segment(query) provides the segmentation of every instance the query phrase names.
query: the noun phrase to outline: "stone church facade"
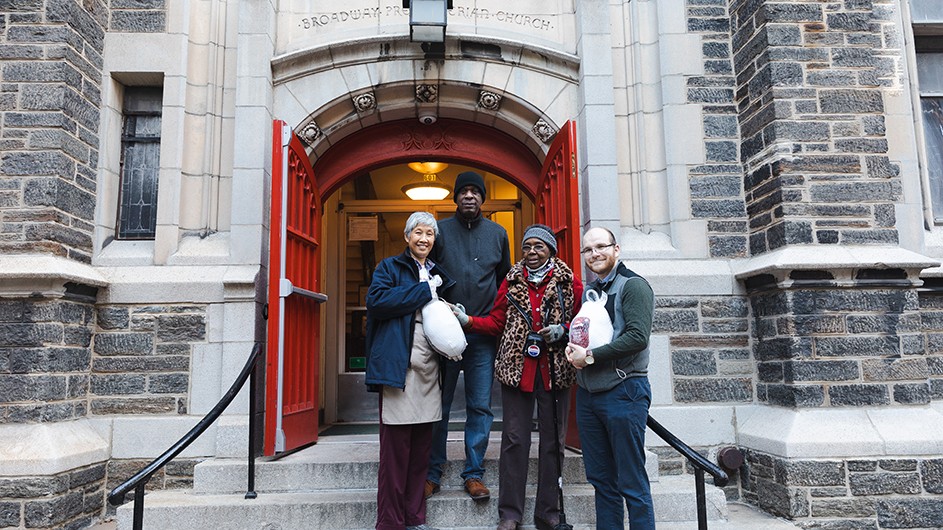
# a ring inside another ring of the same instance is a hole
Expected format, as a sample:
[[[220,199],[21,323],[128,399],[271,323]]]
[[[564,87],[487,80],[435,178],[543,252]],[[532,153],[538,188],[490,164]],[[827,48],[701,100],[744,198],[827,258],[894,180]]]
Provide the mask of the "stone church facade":
[[[507,134],[542,159],[556,131],[569,119],[577,122],[582,226],[606,226],[617,235],[626,264],[651,280],[657,299],[652,354],[653,417],[712,458],[721,447],[736,446],[746,456],[726,494],[813,529],[943,528],[943,191],[943,113],[943,10],[936,0],[477,0],[453,0],[442,59],[409,41],[409,16],[399,0],[316,1],[198,0],[9,0],[0,8],[0,528],[81,528],[107,515],[104,493],[172,444],[213,406],[240,370],[254,342],[264,340],[273,118],[284,120],[305,143],[313,164],[351,133],[432,112],[440,119],[474,122]],[[244,455],[249,397],[244,391],[224,417],[150,484],[160,489],[188,485],[193,464],[208,457]],[[136,142],[154,176],[144,200],[125,189],[129,144]],[[647,440],[666,472],[684,473],[683,463],[654,436]],[[137,227],[126,214],[150,209],[150,225]],[[327,381],[326,402],[343,394]]]

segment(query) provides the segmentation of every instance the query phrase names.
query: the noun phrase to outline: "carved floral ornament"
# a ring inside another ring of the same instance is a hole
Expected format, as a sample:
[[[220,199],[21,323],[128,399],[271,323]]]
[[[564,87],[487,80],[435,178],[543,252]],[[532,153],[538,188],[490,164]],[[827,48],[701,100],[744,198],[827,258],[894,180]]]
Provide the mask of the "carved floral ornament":
[[[557,132],[553,127],[542,119],[538,119],[532,129],[535,135],[543,142],[549,144],[555,136]]]
[[[479,106],[487,110],[496,111],[499,109],[502,98],[502,96],[496,93],[484,90],[481,90],[479,96],[479,101],[478,99]]]
[[[420,84],[416,86],[416,99],[420,102],[429,103],[433,103],[437,101],[438,93],[438,86],[430,84]]]
[[[421,150],[431,150],[452,151],[456,149],[455,141],[449,133],[448,129],[435,125],[416,130],[407,128],[402,128],[401,145],[402,151]]]
[[[352,97],[353,102],[357,112],[362,113],[375,109],[377,105],[376,98],[373,92],[368,92],[359,94]]]
[[[314,121],[310,122],[301,130],[300,138],[311,147],[318,139],[320,139],[323,133]]]

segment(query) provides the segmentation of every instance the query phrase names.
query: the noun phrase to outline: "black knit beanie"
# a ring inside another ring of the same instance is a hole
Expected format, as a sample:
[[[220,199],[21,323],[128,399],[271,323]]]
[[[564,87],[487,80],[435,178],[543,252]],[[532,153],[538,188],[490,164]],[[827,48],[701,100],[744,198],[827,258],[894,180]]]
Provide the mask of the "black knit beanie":
[[[458,195],[459,193],[465,186],[472,185],[478,188],[482,197],[482,202],[484,202],[486,195],[485,186],[483,177],[479,173],[471,171],[466,171],[458,175],[456,179],[453,191],[453,201],[457,204],[459,200]]]

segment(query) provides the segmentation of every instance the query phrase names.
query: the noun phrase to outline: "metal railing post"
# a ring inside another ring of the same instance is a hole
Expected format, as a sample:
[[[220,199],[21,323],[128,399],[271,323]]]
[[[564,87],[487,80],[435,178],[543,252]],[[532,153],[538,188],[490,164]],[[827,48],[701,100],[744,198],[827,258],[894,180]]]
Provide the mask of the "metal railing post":
[[[254,417],[255,377],[261,350],[261,343],[256,342],[249,357],[236,379],[212,410],[172,446],[129,479],[113,489],[107,496],[108,502],[113,505],[121,505],[125,500],[126,494],[134,488],[133,530],[143,530],[145,484],[153,475],[184,450],[208,428],[225,410],[244,386],[247,380],[251,379],[252,385],[250,404],[249,484],[246,498],[255,498],[254,468],[255,437],[253,415]]]
[[[145,487],[146,479],[136,486],[134,495],[133,520],[133,530],[143,530],[143,523],[144,501]]]
[[[254,499],[258,496],[255,490],[255,471],[256,409],[256,382],[259,363],[257,359],[249,375],[249,405],[248,444],[248,470],[246,499]]]
[[[705,478],[704,471],[699,468],[695,468],[697,518],[698,522],[698,530],[708,530],[707,521],[706,501],[705,482]]]

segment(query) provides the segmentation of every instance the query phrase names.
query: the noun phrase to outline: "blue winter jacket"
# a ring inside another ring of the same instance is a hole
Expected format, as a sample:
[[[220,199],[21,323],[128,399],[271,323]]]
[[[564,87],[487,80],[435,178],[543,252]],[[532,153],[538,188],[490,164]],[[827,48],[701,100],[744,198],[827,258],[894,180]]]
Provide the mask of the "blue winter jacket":
[[[366,349],[368,353],[365,382],[371,391],[379,391],[379,385],[404,389],[411,351],[416,312],[433,299],[428,284],[420,281],[418,268],[407,247],[403,254],[386,258],[380,262],[375,271],[366,298],[367,316]],[[430,270],[430,275],[439,275],[444,283],[437,289],[446,289],[455,283],[440,266],[436,265]]]

